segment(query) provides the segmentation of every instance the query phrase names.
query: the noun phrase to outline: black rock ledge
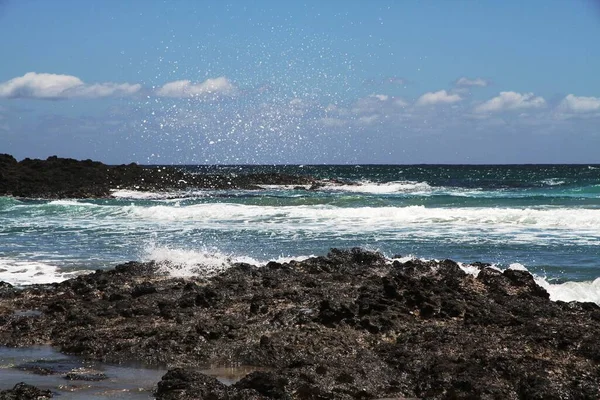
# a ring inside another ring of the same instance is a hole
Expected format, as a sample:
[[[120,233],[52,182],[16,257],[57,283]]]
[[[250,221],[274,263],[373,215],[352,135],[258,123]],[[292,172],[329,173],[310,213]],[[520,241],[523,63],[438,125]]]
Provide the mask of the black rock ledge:
[[[359,250],[332,250],[327,256],[281,264],[273,262],[261,267],[241,263],[211,278],[171,278],[157,273],[156,264],[132,262],[56,284],[31,286],[21,290],[0,284],[0,345],[27,346],[44,343],[58,346],[63,352],[114,363],[132,361],[169,366],[170,370],[157,385],[156,399],[362,399],[397,398],[462,399],[600,399],[600,308],[597,304],[553,302],[528,272],[509,270],[502,273],[481,263],[478,277],[464,273],[454,261],[428,262],[419,261],[391,262],[378,253]],[[226,367],[244,365],[260,367],[229,387],[198,371],[210,365]],[[14,313],[18,310],[37,310],[42,313]]]
[[[143,191],[158,191],[200,189],[260,189],[260,185],[319,185],[319,181],[309,176],[268,173],[244,174],[191,174],[175,166],[152,167],[135,164],[113,166],[90,160],[79,161],[74,159],[53,156],[43,160],[27,158],[19,162],[9,154],[0,154],[0,196],[9,196],[29,198],[101,198],[110,197],[112,189],[133,189]]]

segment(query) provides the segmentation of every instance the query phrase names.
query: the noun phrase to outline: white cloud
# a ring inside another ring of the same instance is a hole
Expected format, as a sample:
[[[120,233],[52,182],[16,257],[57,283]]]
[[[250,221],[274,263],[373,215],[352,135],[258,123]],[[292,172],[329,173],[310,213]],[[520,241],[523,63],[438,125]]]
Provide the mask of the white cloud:
[[[294,98],[288,102],[289,107],[285,111],[285,113],[293,116],[300,117],[304,116],[313,109],[314,105],[312,101],[300,98]]]
[[[452,104],[460,101],[463,99],[457,94],[450,94],[445,90],[441,90],[436,92],[429,92],[422,95],[416,102],[416,106],[429,106],[439,104]]]
[[[579,97],[572,94],[568,94],[562,101],[559,106],[559,110],[566,112],[575,113],[579,113],[600,112],[600,98],[594,97]]]
[[[352,107],[352,112],[356,114],[391,113],[398,111],[395,109],[404,107],[408,105],[407,102],[400,98],[383,94],[372,94],[366,97],[358,99]]]
[[[408,106],[408,102],[400,98],[395,98],[393,102],[395,106],[401,107],[405,107]]]
[[[544,98],[536,96],[532,93],[522,93],[512,92],[500,92],[499,96],[497,96],[475,107],[475,112],[482,113],[497,112],[538,108],[542,108],[546,106],[546,102]]]
[[[326,113],[334,115],[343,116],[347,116],[351,115],[351,111],[347,108],[343,107],[340,107],[334,104],[329,104],[324,110]]]
[[[362,117],[358,118],[358,123],[364,125],[370,125],[375,123],[378,122],[379,118],[379,116],[375,114],[371,115],[361,116]]]
[[[348,122],[338,118],[328,117],[324,117],[320,119],[321,124],[327,127],[341,127],[345,126],[349,123]]]
[[[480,87],[484,87],[489,86],[490,82],[482,78],[476,78],[472,79],[465,77],[460,77],[455,83],[456,86],[465,87],[471,87],[475,86]]]
[[[86,84],[79,78],[74,76],[57,74],[29,72],[22,76],[0,83],[0,97],[13,98],[59,99],[76,98],[94,98],[114,96],[126,96],[134,94],[141,90],[141,85],[137,84],[121,83],[123,84],[111,83]]]
[[[373,94],[368,97],[379,99],[378,100],[382,101],[386,101],[390,98],[389,97],[388,95],[378,94]]]
[[[175,97],[179,98],[188,97],[195,97],[207,95],[231,95],[235,93],[236,87],[225,77],[220,77],[213,79],[207,79],[206,81],[198,83],[193,83],[189,80],[181,80],[167,83],[155,91],[157,95],[165,97]]]

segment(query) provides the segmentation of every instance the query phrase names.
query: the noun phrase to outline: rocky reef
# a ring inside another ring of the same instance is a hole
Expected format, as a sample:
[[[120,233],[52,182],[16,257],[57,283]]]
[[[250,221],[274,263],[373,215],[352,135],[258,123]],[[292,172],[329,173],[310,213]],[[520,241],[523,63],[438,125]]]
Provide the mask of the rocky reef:
[[[318,181],[312,177],[270,173],[244,174],[193,174],[174,166],[153,167],[134,164],[112,166],[90,160],[78,160],[53,156],[45,160],[31,159],[27,158],[19,162],[12,155],[0,154],[0,196],[8,196],[35,198],[92,198],[109,197],[113,188],[132,189],[147,191],[201,189],[259,189],[259,185],[271,184],[282,185],[319,185]]]
[[[600,399],[600,308],[597,304],[553,302],[528,272],[515,270],[499,271],[480,263],[477,277],[465,273],[453,260],[392,262],[378,253],[358,249],[330,251],[329,255],[281,264],[273,262],[261,267],[240,263],[213,277],[172,278],[160,273],[157,264],[132,262],[56,284],[31,286],[23,290],[0,284],[0,344],[8,346],[55,345],[64,352],[113,363],[136,361],[170,368],[157,385],[156,399],[362,399],[395,398],[472,399]],[[256,370],[229,386],[198,371],[207,366],[241,366],[256,366]]]
[[[49,399],[53,397],[52,391],[48,390],[41,390],[31,385],[21,382],[17,384],[11,389],[0,391],[0,400],[38,400]]]

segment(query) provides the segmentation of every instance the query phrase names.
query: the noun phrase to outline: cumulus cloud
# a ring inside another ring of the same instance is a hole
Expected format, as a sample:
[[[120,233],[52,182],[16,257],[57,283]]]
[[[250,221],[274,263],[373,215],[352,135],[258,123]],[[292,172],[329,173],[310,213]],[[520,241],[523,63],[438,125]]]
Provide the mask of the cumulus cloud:
[[[417,106],[430,106],[440,104],[452,104],[460,101],[463,99],[457,94],[450,94],[445,90],[441,90],[436,92],[429,92],[424,94],[419,98],[415,104]]]
[[[211,95],[230,95],[234,94],[236,89],[229,79],[225,77],[219,77],[214,79],[207,79],[206,81],[198,83],[193,83],[189,80],[181,80],[168,83],[157,89],[155,93],[159,96],[177,98],[196,97]]]
[[[541,108],[546,107],[546,102],[544,98],[539,96],[536,96],[532,93],[525,93],[523,94],[511,91],[509,92],[500,92],[499,96],[497,96],[475,107],[475,112],[482,113],[486,113],[508,111]]]
[[[485,87],[490,85],[489,81],[482,78],[476,78],[472,79],[465,77],[460,77],[454,84],[458,87]]]
[[[386,101],[390,98],[389,97],[388,95],[378,94],[374,94],[369,96],[371,97],[369,98],[374,98],[379,100],[382,101]]]
[[[375,113],[392,113],[398,108],[406,107],[409,104],[401,98],[382,94],[372,94],[368,96],[358,99],[352,107],[352,112],[356,114]]]
[[[371,125],[379,121],[379,115],[375,114],[372,115],[367,115],[359,117],[357,121],[359,124],[366,125]]]
[[[339,118],[329,117],[324,117],[320,119],[321,124],[325,126],[326,127],[341,127],[345,126],[349,123],[348,122],[344,120]]]
[[[134,94],[141,90],[141,85],[125,83],[120,84],[114,83],[108,83],[86,84],[81,79],[75,76],[45,73],[30,72],[22,76],[0,83],[0,97],[13,98],[54,99],[83,98],[96,98],[114,96],[126,96]]]
[[[600,112],[600,98],[594,97],[586,97],[576,96],[572,94],[569,94],[562,100],[559,106],[559,110],[564,112],[575,113],[581,113]]]

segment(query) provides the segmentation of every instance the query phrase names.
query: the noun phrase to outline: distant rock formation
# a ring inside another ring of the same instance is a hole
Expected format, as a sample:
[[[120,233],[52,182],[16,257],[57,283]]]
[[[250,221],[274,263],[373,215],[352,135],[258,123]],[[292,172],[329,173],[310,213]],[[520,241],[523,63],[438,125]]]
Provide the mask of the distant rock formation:
[[[98,198],[109,197],[112,189],[128,189],[146,191],[160,191],[178,189],[260,189],[259,185],[273,184],[278,185],[314,185],[318,181],[308,176],[297,176],[271,173],[259,174],[191,174],[176,166],[158,167],[141,166],[134,163],[126,165],[112,166],[90,160],[80,161],[68,158],[50,157],[45,160],[31,159],[27,158],[19,162],[12,155],[0,154],[0,196],[10,196],[32,198]]]

